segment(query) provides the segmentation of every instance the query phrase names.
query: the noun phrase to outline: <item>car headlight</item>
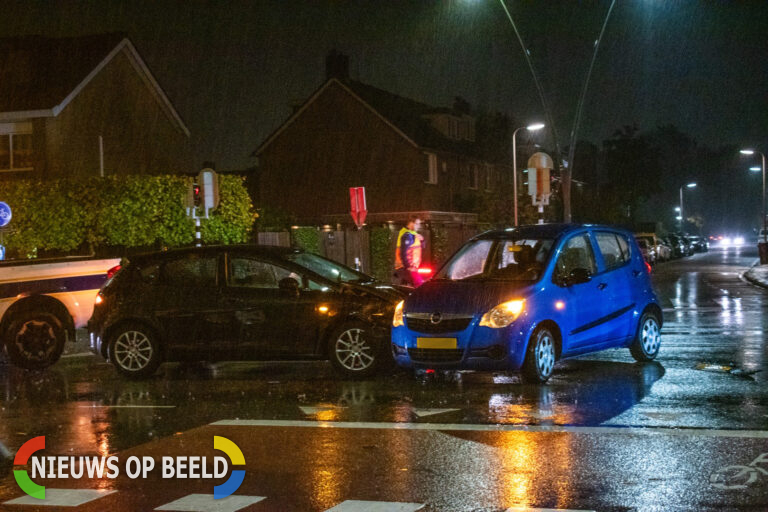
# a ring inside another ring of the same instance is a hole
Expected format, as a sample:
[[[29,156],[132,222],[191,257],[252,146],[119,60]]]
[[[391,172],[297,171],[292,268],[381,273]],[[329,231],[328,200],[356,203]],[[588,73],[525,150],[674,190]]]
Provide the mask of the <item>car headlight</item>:
[[[393,319],[393,327],[404,326],[403,308],[404,304],[404,300],[401,300],[396,306]]]
[[[495,307],[483,315],[479,325],[494,328],[502,328],[509,325],[524,311],[525,299],[518,299],[505,302]]]

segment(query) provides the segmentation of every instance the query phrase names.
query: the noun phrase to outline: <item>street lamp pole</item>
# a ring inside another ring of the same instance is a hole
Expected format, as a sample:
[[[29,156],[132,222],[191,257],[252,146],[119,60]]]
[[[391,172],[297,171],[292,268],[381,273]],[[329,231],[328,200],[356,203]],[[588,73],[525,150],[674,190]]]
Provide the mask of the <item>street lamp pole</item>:
[[[538,123],[518,128],[514,130],[512,137],[513,172],[513,193],[514,223],[515,228],[519,225],[518,218],[518,193],[517,186],[518,182],[517,175],[517,162],[516,139],[517,132],[523,129],[527,129],[529,131],[534,131],[542,129],[545,125],[541,123]]]
[[[763,237],[763,242],[768,242],[768,234],[767,227],[768,223],[766,215],[766,161],[765,154],[761,151],[746,149],[739,152],[745,155],[752,155],[755,153],[759,153],[761,157],[762,185],[762,215]]]
[[[683,204],[683,187],[692,188],[696,187],[697,183],[689,183],[685,185],[681,185],[679,190],[680,210],[680,230],[682,234],[684,231],[684,221],[685,223]]]

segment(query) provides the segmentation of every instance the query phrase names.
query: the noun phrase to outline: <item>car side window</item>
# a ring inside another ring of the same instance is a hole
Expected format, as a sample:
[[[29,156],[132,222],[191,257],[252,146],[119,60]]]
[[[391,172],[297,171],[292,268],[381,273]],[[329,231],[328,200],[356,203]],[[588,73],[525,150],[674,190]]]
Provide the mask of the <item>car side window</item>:
[[[594,255],[588,235],[577,235],[568,240],[563,247],[560,255],[557,261],[555,271],[555,280],[562,281],[571,274],[572,271],[578,268],[586,269],[592,274],[596,274],[596,267]]]
[[[294,279],[301,285],[301,276],[295,273],[283,268],[261,260],[250,258],[235,257],[231,259],[231,270],[229,286],[236,287],[268,289],[278,289],[280,280],[289,277]]]
[[[157,282],[159,278],[160,272],[160,264],[152,264],[147,266],[146,266],[139,269],[139,274],[142,281],[148,284],[153,284]]]
[[[629,254],[628,247],[623,251],[617,234],[605,232],[598,232],[596,235],[596,240],[606,266],[606,270],[609,271],[620,267],[629,260]],[[626,240],[623,245],[627,246]]]
[[[630,253],[630,247],[625,237],[621,235],[617,235],[617,239],[621,250],[623,255],[623,260],[628,262],[631,258]],[[655,247],[653,243],[649,239],[648,244],[649,249],[653,249]]]
[[[185,256],[168,261],[163,265],[162,272],[163,281],[170,286],[189,287],[216,287],[217,261],[217,256],[204,256],[196,254],[189,254]]]

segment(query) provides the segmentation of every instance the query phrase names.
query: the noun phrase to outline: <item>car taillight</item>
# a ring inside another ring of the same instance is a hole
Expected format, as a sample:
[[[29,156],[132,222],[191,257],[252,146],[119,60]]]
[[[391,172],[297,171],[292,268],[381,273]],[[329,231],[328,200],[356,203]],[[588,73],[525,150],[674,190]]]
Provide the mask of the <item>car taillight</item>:
[[[646,261],[644,262],[647,270],[648,274],[650,274],[652,270],[652,266]]]
[[[422,267],[417,270],[419,274],[427,275],[432,274],[432,269],[427,267]]]
[[[121,271],[121,265],[118,265],[111,268],[107,271],[107,279],[111,279],[120,269]]]

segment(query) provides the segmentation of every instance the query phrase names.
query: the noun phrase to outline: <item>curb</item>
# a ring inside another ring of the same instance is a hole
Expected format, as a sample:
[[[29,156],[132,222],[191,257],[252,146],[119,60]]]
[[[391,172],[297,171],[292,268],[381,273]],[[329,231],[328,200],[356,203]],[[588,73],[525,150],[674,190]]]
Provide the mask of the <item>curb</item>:
[[[768,289],[768,282],[760,280],[750,275],[751,271],[756,267],[760,265],[755,264],[748,270],[742,274],[743,279],[756,286]]]

